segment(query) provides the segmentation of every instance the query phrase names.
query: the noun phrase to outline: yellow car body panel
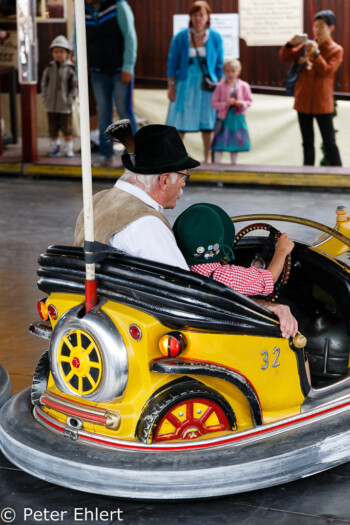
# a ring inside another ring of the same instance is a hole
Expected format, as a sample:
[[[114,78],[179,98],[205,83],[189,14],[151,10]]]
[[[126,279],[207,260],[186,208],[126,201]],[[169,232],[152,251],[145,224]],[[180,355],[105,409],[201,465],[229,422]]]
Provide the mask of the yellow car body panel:
[[[213,333],[191,330],[181,330],[187,341],[187,347],[181,354],[181,359],[215,364],[234,371],[250,383],[260,402],[264,423],[269,423],[299,413],[304,397],[300,384],[296,355],[286,339],[227,333]],[[112,321],[123,339],[128,358],[128,381],[123,395],[109,402],[93,402],[78,395],[63,393],[57,388],[50,373],[48,384],[48,391],[73,402],[119,413],[122,421],[118,430],[113,430],[92,422],[84,421],[83,428],[88,431],[131,440],[135,439],[136,427],[142,412],[155,392],[182,376],[178,375],[150,372],[150,365],[152,361],[163,357],[159,349],[159,339],[171,330],[152,316],[139,310],[111,301],[106,301],[101,309]],[[232,408],[237,420],[237,430],[241,431],[252,427],[253,423],[250,404],[238,388],[222,379],[192,375],[190,376],[220,393]],[[60,293],[52,293],[46,303],[55,306],[60,317],[73,307],[83,302],[84,296]],[[138,326],[142,334],[140,340],[133,340],[128,329],[132,323]],[[66,416],[51,408],[45,407],[44,410],[58,420],[65,423]],[[51,320],[53,328],[57,320]]]

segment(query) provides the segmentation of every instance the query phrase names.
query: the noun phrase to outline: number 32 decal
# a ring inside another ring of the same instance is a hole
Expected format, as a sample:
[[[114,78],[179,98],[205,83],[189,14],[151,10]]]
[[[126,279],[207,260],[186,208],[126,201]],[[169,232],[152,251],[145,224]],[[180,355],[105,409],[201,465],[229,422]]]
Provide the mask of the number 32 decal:
[[[268,351],[264,350],[260,353],[263,357],[263,366],[261,366],[261,369],[264,370],[268,369],[270,363],[269,362],[269,355]],[[280,349],[276,346],[272,352],[274,356],[273,362],[272,363],[272,367],[275,367],[280,366],[280,362],[278,361],[280,354]]]

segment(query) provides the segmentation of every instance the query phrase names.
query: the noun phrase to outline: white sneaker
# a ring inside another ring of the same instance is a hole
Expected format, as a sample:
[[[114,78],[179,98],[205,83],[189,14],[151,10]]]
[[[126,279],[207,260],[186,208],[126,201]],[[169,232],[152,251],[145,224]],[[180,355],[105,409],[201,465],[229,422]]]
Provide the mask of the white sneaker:
[[[93,162],[92,166],[95,167],[110,167],[113,163],[113,157],[109,157],[101,155],[100,155],[98,160],[94,162]]]
[[[70,158],[75,158],[75,155],[73,151],[66,151],[65,153],[65,157]]]
[[[60,147],[61,146],[57,145],[49,151],[46,156],[49,157],[59,157],[60,155]]]

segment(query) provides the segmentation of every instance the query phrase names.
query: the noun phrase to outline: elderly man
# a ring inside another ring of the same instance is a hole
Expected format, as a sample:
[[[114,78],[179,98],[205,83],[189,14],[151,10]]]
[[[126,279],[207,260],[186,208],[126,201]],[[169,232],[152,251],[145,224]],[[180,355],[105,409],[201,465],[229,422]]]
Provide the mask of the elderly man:
[[[101,191],[94,196],[94,232],[95,240],[112,246],[129,255],[176,266],[182,269],[189,270],[187,263],[176,243],[172,229],[162,210],[174,208],[189,177],[186,170],[199,166],[199,162],[189,157],[175,127],[163,125],[151,125],[143,127],[133,136],[129,120],[122,120],[107,128],[106,132],[112,140],[121,141],[127,150],[122,156],[123,165],[126,169],[124,174],[111,189]],[[297,333],[297,323],[288,306],[263,302],[263,306],[277,315],[279,319],[283,336],[287,338]],[[75,245],[83,246],[84,242],[83,211],[78,218],[75,231]]]
[[[122,161],[126,169],[124,174],[111,189],[103,191],[94,196],[94,220],[95,240],[112,246],[130,255],[176,266],[188,270],[185,260],[177,245],[170,225],[163,213],[163,209],[175,208],[177,199],[182,195],[182,189],[190,176],[186,170],[199,166],[199,162],[189,157],[176,129],[170,126],[160,125],[151,125],[143,127],[133,137],[129,121],[122,120],[108,128],[107,133],[112,139],[120,141],[127,147],[131,146],[131,153],[126,151],[122,156]],[[75,236],[75,244],[82,247],[84,240],[83,215],[81,212],[77,222]]]

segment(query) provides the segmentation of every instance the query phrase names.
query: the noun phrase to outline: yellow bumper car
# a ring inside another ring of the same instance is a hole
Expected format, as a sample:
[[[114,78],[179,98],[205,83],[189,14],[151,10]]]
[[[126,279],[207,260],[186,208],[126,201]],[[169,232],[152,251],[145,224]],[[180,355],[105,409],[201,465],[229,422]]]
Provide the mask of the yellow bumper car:
[[[38,305],[42,320],[32,324],[29,331],[48,340],[48,348],[35,369],[32,389],[24,391],[10,400],[1,410],[0,435],[2,452],[20,468],[42,479],[75,489],[122,497],[148,499],[177,499],[210,497],[252,490],[287,482],[321,471],[350,460],[350,379],[349,375],[350,321],[350,220],[340,208],[335,229],[293,217],[275,216],[234,217],[233,221],[276,219],[316,226],[325,232],[312,246],[297,242],[277,290],[279,301],[289,305],[299,322],[300,332],[293,340],[283,339],[275,316],[255,302],[208,278],[172,267],[115,253],[102,257],[96,265],[98,303],[86,313],[84,304],[85,254],[81,248],[51,246],[39,259],[39,288],[47,295]],[[250,230],[271,228],[259,221],[238,233],[235,251],[237,264],[246,265],[269,260],[272,239],[259,236],[245,236]],[[305,365],[306,358],[310,364],[313,385],[308,382]]]

